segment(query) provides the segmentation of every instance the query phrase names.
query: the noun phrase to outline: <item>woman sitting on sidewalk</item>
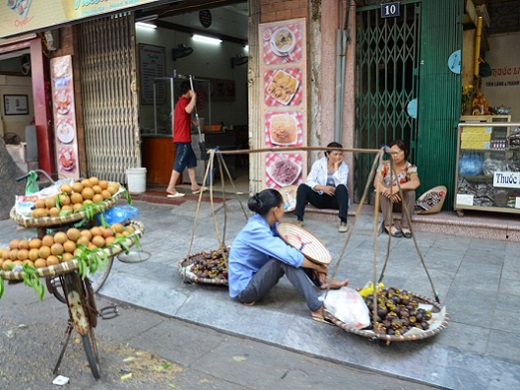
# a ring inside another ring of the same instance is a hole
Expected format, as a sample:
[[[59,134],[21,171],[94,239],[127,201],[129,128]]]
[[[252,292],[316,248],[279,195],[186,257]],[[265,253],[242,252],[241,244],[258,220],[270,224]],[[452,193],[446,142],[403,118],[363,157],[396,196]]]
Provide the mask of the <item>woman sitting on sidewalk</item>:
[[[328,150],[324,152],[325,156],[313,164],[305,182],[298,187],[296,198],[296,207],[294,213],[297,217],[299,227],[303,225],[303,219],[306,205],[309,203],[320,209],[333,209],[338,210],[338,215],[340,219],[340,224],[338,229],[340,233],[347,232],[348,228],[347,223],[347,216],[349,201],[347,186],[349,167],[343,160],[342,145],[336,142],[327,144],[327,148],[337,148],[340,150]]]
[[[394,140],[389,145],[390,149],[395,152],[391,156],[395,172],[395,176],[391,171],[389,161],[384,161],[379,168],[374,181],[375,191],[379,191],[382,196],[380,197],[381,209],[383,215],[385,232],[395,237],[400,237],[411,238],[412,236],[410,229],[411,219],[411,214],[414,208],[416,198],[415,189],[420,186],[420,182],[417,171],[417,167],[407,161],[408,153],[408,149],[403,141],[399,140]],[[393,220],[391,214],[393,209],[402,212],[402,229],[398,230],[393,224]],[[404,209],[401,204],[403,200],[410,215],[406,215]],[[399,192],[398,182],[403,194],[404,199],[401,199]]]
[[[324,289],[337,289],[347,285],[349,280],[341,282],[327,277],[327,269],[324,265],[315,263],[304,257],[302,253],[285,243],[277,234],[276,225],[281,222],[284,212],[284,203],[282,195],[275,189],[266,189],[250,198],[248,202],[249,209],[256,213],[250,219],[234,240],[229,254],[228,265],[229,294],[232,298],[236,298],[245,305],[251,305],[263,298],[278,282],[281,277],[285,274],[291,283],[304,298],[311,312],[312,319],[323,322],[323,305],[318,296],[314,286]]]

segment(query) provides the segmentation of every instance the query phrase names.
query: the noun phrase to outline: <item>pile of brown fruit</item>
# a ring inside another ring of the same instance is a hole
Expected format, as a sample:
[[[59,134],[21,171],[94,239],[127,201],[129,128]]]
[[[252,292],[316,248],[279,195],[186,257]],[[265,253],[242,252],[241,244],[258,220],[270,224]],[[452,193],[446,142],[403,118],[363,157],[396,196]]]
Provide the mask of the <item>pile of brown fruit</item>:
[[[194,255],[189,258],[191,264],[190,271],[200,278],[228,280],[228,265],[227,261],[228,255],[228,248],[222,248],[220,249],[208,252],[202,252]]]
[[[38,199],[35,203],[35,207],[31,214],[32,218],[54,217],[83,210],[88,204],[95,204],[108,199],[118,192],[119,188],[119,183],[100,180],[96,177],[92,177],[85,179],[76,181],[71,184],[64,184],[60,186],[60,193],[43,199]]]
[[[26,264],[36,268],[40,268],[69,261],[75,257],[81,256],[82,248],[93,250],[106,247],[118,242],[118,237],[124,237],[132,234],[135,230],[133,226],[124,226],[121,224],[117,223],[107,227],[98,226],[87,229],[80,230],[76,228],[70,228],[65,232],[58,232],[53,235],[46,235],[42,238],[22,239],[13,239],[9,244],[9,248],[0,248],[0,265],[6,272],[14,265],[22,265]]]
[[[369,329],[374,329],[375,332],[398,336],[402,335],[413,328],[418,328],[422,330],[426,330],[430,327],[428,321],[431,320],[431,311],[418,307],[420,302],[410,292],[393,287],[379,290],[377,294],[377,313],[376,320]],[[365,301],[372,317],[375,304],[373,294],[370,294],[365,297]]]

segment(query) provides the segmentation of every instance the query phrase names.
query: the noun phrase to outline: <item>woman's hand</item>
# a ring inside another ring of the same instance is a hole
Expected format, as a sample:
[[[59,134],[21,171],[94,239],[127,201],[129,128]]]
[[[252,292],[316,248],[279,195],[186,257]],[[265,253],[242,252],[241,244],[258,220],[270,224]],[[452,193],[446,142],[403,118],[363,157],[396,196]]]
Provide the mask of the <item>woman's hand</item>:
[[[340,166],[343,161],[343,155],[341,155],[337,157],[337,158],[334,162],[334,171],[336,172],[338,171]]]
[[[314,190],[318,191],[322,191],[325,194],[330,196],[334,196],[335,194],[335,187],[329,186],[324,186],[318,185],[314,187]]]

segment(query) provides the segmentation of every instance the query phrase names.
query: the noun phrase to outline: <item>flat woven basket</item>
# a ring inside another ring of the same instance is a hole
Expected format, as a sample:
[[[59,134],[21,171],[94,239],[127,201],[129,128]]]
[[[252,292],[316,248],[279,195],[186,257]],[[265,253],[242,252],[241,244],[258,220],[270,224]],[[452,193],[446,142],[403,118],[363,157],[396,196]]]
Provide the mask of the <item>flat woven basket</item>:
[[[77,259],[72,259],[70,261],[36,269],[39,276],[45,278],[52,277],[71,272],[79,268],[79,263]],[[133,238],[137,236],[139,238],[143,236],[144,232],[144,226],[141,222],[135,221],[131,221],[129,224],[135,228],[135,232],[128,236],[124,243],[129,247],[134,244]],[[21,281],[24,277],[24,271],[17,272],[0,270],[0,277],[5,280]],[[110,257],[119,254],[125,250],[120,244],[101,249]]]
[[[28,218],[16,213],[15,207],[13,207],[10,212],[10,218],[19,225],[29,228],[56,226],[67,224],[79,221],[87,217],[87,212],[84,210],[69,214],[70,215],[59,217]],[[121,193],[117,193],[100,204],[97,209],[100,213],[112,207],[120,197]]]
[[[445,307],[427,297],[413,293],[409,293],[413,296],[421,303],[432,305],[432,315],[437,314],[437,319],[430,324],[430,329],[417,331],[412,334],[406,334],[398,336],[376,333],[372,330],[368,330],[358,329],[348,325],[338,319],[329,312],[325,310],[324,313],[324,317],[331,321],[336,325],[349,333],[353,333],[371,339],[380,339],[389,342],[394,341],[398,342],[407,341],[420,340],[434,336],[447,328],[449,319],[448,315],[445,310]]]
[[[428,214],[432,214],[440,212],[447,194],[447,188],[441,185],[432,188],[424,193],[417,200],[417,202],[421,202],[429,195],[434,192],[440,194],[440,201],[428,209],[426,210],[421,209],[417,211],[417,214],[425,215]]]
[[[187,257],[181,259],[178,263],[178,269],[179,273],[184,280],[189,280],[195,283],[204,284],[223,285],[228,286],[228,279],[218,278],[205,278],[199,277],[190,271],[190,268],[193,264],[193,258],[204,253],[205,252],[199,252],[194,254]]]

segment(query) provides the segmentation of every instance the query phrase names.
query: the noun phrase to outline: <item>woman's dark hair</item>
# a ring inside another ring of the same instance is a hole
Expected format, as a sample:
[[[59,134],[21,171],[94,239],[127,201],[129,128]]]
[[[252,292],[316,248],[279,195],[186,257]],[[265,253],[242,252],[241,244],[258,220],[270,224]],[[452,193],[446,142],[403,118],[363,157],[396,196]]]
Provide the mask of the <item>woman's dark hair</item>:
[[[284,201],[282,196],[278,190],[272,189],[265,189],[260,192],[249,198],[248,203],[248,208],[252,211],[258,213],[259,215],[264,216],[269,212],[271,208],[276,207],[282,205]]]
[[[335,148],[342,149],[343,147],[340,143],[336,142],[332,142],[327,145],[327,148]],[[324,152],[325,156],[327,156],[333,151],[331,150],[327,150]]]
[[[180,86],[180,94],[183,95],[187,93],[191,88],[190,82],[186,80],[182,82]]]
[[[409,152],[408,148],[404,142],[405,141],[399,140],[401,139],[397,139],[393,141],[388,145],[390,148],[395,145],[396,146],[398,146],[403,152],[404,150],[405,157],[405,161],[408,157]]]

